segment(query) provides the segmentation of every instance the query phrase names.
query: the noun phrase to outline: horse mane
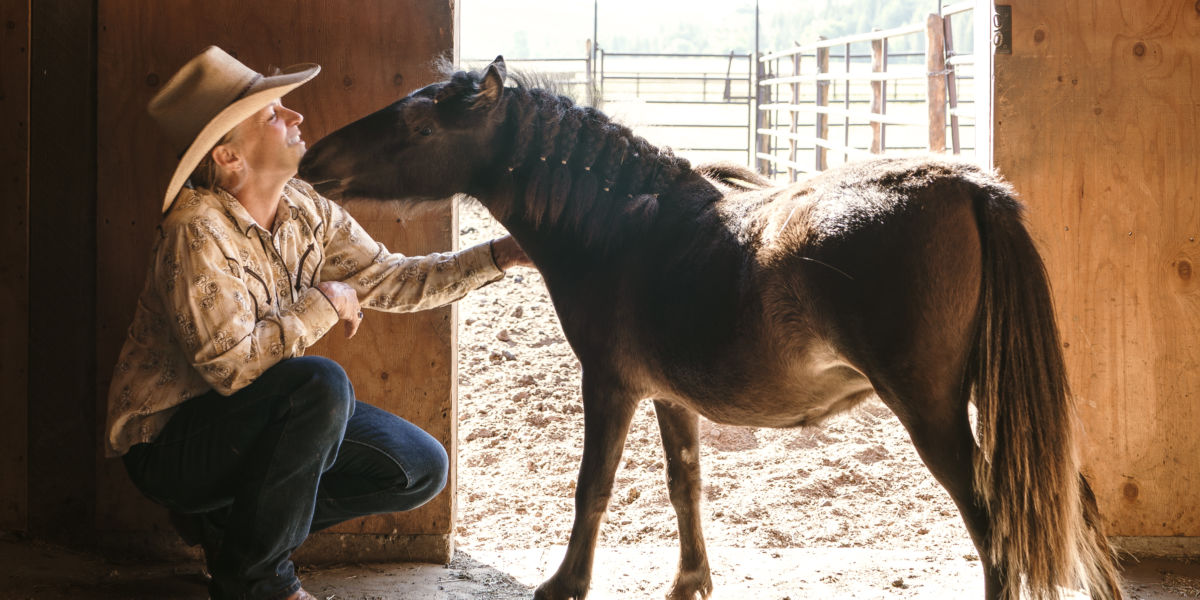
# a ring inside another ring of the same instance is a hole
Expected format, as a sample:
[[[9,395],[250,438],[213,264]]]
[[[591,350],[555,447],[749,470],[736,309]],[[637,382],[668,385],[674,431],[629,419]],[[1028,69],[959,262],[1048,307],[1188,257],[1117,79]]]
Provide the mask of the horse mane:
[[[745,166],[726,162],[700,164],[694,169],[700,175],[724,184],[737,191],[756,191],[772,187],[773,183],[767,178]]]
[[[482,186],[487,193],[489,207],[498,220],[518,219],[536,229],[553,228],[577,234],[586,245],[611,247],[624,238],[640,235],[652,224],[659,209],[659,197],[692,169],[690,163],[667,148],[658,148],[594,108],[580,105],[570,98],[544,86],[545,80],[524,73],[510,79],[516,85],[504,88],[504,122],[496,139],[496,162],[486,173]],[[482,72],[455,72],[450,81],[481,80]]]

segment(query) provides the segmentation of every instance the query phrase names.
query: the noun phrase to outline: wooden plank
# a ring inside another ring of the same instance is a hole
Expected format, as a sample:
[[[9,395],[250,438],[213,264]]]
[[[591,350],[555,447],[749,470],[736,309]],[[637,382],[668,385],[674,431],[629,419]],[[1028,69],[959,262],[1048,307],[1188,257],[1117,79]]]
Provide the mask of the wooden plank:
[[[1200,86],[1200,8],[1191,2],[1136,2],[1132,0],[1012,0],[1012,55],[996,55],[995,164],[1030,206],[1030,222],[1045,258],[1052,282],[1070,377],[1079,403],[1083,460],[1111,534],[1122,536],[1200,536],[1200,437],[1194,433],[1200,416],[1200,281],[1194,270],[1200,262],[1200,180],[1200,108],[1195,95]]]
[[[929,14],[927,18],[926,39],[927,94],[926,98],[929,118],[929,150],[933,152],[944,152],[946,145],[946,93],[945,62],[944,29],[942,17],[936,14]]]
[[[181,0],[166,6],[154,0],[99,0],[99,116],[106,126],[100,137],[99,326],[96,352],[102,367],[97,402],[102,407],[109,375],[142,283],[146,258],[159,212],[161,193],[174,165],[171,152],[144,111],[147,101],[176,69],[210,43],[219,45],[259,71],[306,61],[321,63],[324,70],[316,79],[287,96],[285,103],[305,114],[303,133],[311,141],[432,81],[431,62],[435,56],[452,50],[452,3],[430,3],[417,0],[374,0],[354,2],[352,11],[345,2],[254,3],[237,0]],[[447,309],[414,315],[369,315],[366,327],[353,341],[354,354],[344,356],[336,341],[322,342],[312,353],[332,355],[351,372],[359,396],[408,418],[445,442],[453,443],[454,312]],[[150,532],[164,523],[127,482],[116,461],[108,461],[99,501],[101,529]],[[381,213],[354,208],[367,225],[393,237],[391,249],[413,253],[449,249],[453,242],[453,216],[449,210],[429,215],[426,220],[400,224]],[[333,531],[399,535],[412,532],[446,537],[453,527],[453,493],[447,492],[417,512],[365,519]],[[370,354],[375,362],[357,364]]]
[[[30,64],[29,343],[29,381],[37,384],[30,390],[28,406],[29,438],[29,530],[39,537],[77,543],[90,541],[94,520],[97,418],[89,399],[95,395],[94,313],[95,283],[95,188],[96,160],[94,0],[30,2]]]
[[[0,347],[0,387],[6,391],[0,398],[0,456],[0,530],[28,530],[28,461],[27,446],[29,273],[28,268],[29,158],[29,50],[30,20],[28,0],[4,0],[0,5],[0,136],[0,178],[6,190],[0,222],[0,279],[11,292],[0,295],[0,330],[4,331]]]

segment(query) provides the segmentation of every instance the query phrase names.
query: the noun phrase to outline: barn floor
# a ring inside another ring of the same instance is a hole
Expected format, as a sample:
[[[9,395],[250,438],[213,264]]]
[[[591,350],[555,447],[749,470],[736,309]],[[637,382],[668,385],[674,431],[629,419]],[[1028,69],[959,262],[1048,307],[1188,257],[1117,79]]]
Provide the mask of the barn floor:
[[[983,596],[977,560],[970,556],[954,560],[909,552],[836,548],[767,550],[711,548],[715,599],[797,600],[807,598],[907,599],[912,598],[970,598]],[[564,547],[542,550],[490,551],[460,550],[450,565],[400,564],[362,564],[300,569],[306,589],[322,600],[513,600],[530,598],[532,588],[556,566]],[[83,600],[206,599],[204,576],[198,563],[170,564],[126,564],[9,535],[0,536],[0,600]],[[661,598],[674,571],[676,548],[637,546],[599,549],[590,600]],[[1158,560],[1126,564],[1127,596],[1130,600],[1159,600],[1200,597],[1200,563]]]

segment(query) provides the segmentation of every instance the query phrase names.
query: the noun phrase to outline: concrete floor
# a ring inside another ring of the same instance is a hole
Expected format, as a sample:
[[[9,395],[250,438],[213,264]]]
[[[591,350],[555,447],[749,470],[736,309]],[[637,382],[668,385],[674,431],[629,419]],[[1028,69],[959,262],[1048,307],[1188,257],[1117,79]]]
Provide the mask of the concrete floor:
[[[982,585],[977,558],[954,558],[909,552],[848,549],[790,549],[768,550],[711,548],[715,599],[796,600],[807,598],[909,599],[914,598],[981,598]],[[565,548],[496,552],[460,550],[450,565],[404,564],[360,564],[300,569],[305,588],[322,600],[523,600],[531,597],[533,587],[555,568]],[[77,600],[206,599],[205,577],[199,562],[169,564],[121,563],[8,534],[0,536],[0,600]],[[674,547],[601,548],[598,552],[590,600],[662,598],[672,577],[677,555]],[[1159,600],[1200,597],[1200,562],[1146,560],[1126,563],[1126,589],[1129,600]]]

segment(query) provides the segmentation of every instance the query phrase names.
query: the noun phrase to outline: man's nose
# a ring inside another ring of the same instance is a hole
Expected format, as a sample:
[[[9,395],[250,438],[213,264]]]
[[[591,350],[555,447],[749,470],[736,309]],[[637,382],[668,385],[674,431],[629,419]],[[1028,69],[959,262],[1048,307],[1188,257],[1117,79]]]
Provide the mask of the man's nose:
[[[289,109],[284,108],[288,116],[287,122],[291,125],[297,125],[301,123],[304,119],[303,115],[296,111]]]

